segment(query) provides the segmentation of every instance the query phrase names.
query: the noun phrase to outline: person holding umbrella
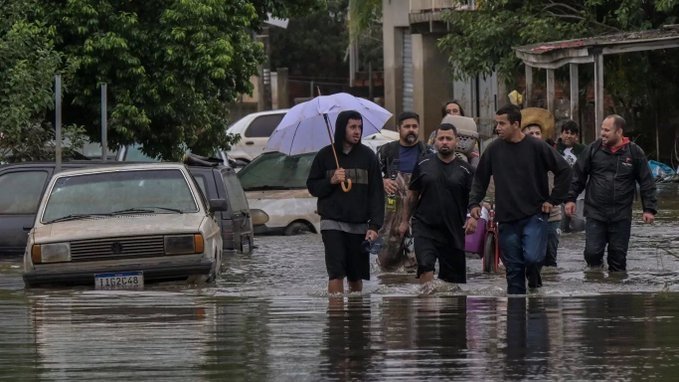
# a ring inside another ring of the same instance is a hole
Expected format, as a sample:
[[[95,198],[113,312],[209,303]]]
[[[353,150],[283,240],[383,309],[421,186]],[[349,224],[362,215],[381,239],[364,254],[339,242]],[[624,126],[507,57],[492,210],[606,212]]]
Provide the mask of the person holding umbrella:
[[[318,198],[317,209],[321,219],[321,233],[325,249],[325,259],[328,276],[328,290],[329,296],[344,293],[344,277],[348,280],[349,292],[361,292],[363,285],[362,280],[370,280],[369,248],[370,243],[377,238],[377,232],[383,223],[384,217],[384,190],[379,163],[375,153],[361,142],[363,130],[363,116],[355,110],[345,110],[338,114],[335,125],[334,142],[320,150],[314,158],[307,181],[307,188],[312,195]]]

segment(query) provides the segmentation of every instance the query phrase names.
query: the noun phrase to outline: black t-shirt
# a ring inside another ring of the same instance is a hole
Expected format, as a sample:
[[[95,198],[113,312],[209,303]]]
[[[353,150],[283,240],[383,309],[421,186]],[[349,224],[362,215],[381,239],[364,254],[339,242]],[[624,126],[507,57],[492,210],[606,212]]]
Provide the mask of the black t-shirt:
[[[417,222],[413,225],[418,236],[427,236],[434,239],[445,240],[441,235],[449,235],[456,249],[464,249],[464,233],[463,226],[466,219],[467,208],[473,175],[473,168],[467,163],[458,158],[448,163],[443,162],[436,154],[430,154],[416,165],[411,178],[410,189],[419,192],[420,197],[413,215]]]

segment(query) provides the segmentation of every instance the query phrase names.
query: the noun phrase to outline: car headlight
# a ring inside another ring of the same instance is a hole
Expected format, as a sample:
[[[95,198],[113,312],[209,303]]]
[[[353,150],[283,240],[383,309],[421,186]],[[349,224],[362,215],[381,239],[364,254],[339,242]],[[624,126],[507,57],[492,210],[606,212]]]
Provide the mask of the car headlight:
[[[165,236],[164,240],[165,254],[168,255],[193,254],[198,253],[202,253],[204,249],[204,242],[202,234],[194,234],[190,235],[183,235]]]
[[[64,262],[71,262],[70,243],[50,243],[48,244],[34,244],[31,249],[31,257],[34,264]]]

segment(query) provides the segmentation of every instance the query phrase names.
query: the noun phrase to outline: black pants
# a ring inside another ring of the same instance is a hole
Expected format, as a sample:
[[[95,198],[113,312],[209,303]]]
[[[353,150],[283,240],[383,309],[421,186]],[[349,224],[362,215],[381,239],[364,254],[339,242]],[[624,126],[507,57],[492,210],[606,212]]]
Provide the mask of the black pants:
[[[586,261],[589,266],[602,266],[604,253],[607,244],[608,246],[608,256],[607,260],[610,271],[626,271],[626,256],[629,243],[631,227],[631,220],[627,219],[611,222],[601,221],[587,217],[585,225],[585,236],[586,240],[585,245],[584,256]]]

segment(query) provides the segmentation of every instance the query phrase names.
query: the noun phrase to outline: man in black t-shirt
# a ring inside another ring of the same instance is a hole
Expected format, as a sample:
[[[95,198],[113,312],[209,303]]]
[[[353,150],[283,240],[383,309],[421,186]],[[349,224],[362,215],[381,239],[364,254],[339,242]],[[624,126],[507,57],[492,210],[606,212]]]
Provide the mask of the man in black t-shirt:
[[[466,265],[464,247],[465,219],[474,169],[466,162],[456,157],[454,153],[457,137],[455,126],[442,123],[437,132],[435,143],[437,154],[430,154],[416,164],[412,175],[400,230],[401,235],[406,232],[411,215],[413,216],[412,227],[418,266],[417,275],[422,285],[433,280],[436,260],[439,261],[439,279],[449,282],[466,283]],[[471,218],[467,224],[475,226],[476,220]]]
[[[480,217],[480,206],[492,175],[494,179],[496,203],[495,218],[498,224],[501,259],[506,268],[507,294],[526,294],[526,277],[530,288],[536,288],[541,286],[539,265],[544,259],[546,251],[549,213],[553,207],[563,202],[567,195],[570,179],[571,169],[563,157],[544,141],[528,137],[521,130],[521,111],[513,104],[501,108],[495,113],[496,129],[499,138],[492,142],[485,150],[476,169],[469,202],[470,215],[475,218]],[[554,174],[554,187],[550,192],[548,178],[549,170]]]

